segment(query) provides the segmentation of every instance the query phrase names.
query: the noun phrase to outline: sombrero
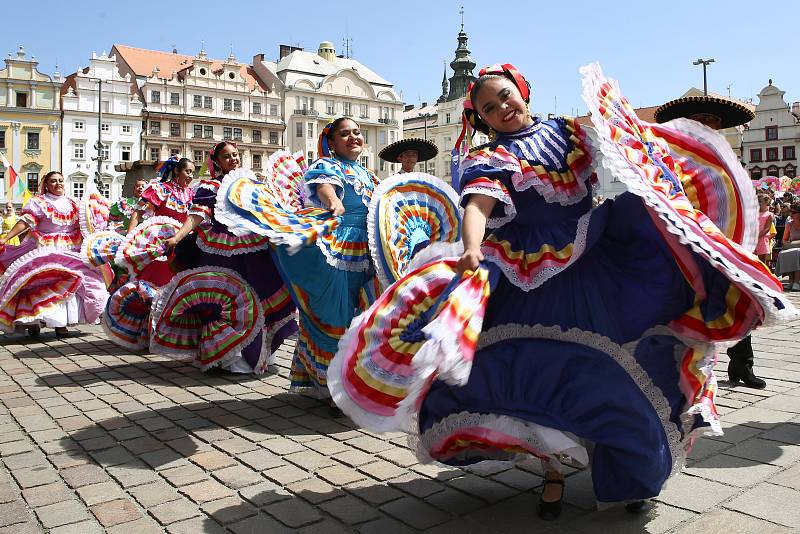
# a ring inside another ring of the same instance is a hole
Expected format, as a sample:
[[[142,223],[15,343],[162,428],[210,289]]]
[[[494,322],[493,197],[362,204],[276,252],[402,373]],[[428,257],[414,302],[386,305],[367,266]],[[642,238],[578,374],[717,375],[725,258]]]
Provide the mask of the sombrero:
[[[400,154],[407,150],[416,150],[418,153],[418,163],[432,159],[438,154],[438,150],[435,144],[430,141],[418,138],[408,138],[393,143],[380,150],[379,157],[384,160],[393,163],[397,163],[397,159]]]
[[[707,95],[701,96],[689,96],[676,99],[662,105],[655,111],[655,118],[658,123],[663,123],[678,118],[688,118],[696,114],[705,113],[720,117],[722,124],[721,128],[728,128],[744,124],[755,118],[755,113],[742,104],[731,99]]]

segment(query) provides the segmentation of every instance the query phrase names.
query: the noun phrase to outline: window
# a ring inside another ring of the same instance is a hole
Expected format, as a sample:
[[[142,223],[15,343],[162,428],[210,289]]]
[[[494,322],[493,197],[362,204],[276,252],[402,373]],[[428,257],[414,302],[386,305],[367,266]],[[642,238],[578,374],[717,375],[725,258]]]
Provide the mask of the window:
[[[151,135],[158,135],[162,132],[161,131],[160,125],[161,127],[160,121],[150,121],[150,126],[149,131]]]
[[[232,109],[232,104],[233,100],[229,98],[225,98],[224,100],[223,98],[223,110],[226,111],[231,111]]]
[[[103,144],[102,147],[101,154],[101,158],[105,161],[109,160],[110,158],[110,145],[106,144]]]
[[[170,92],[170,104],[173,105],[179,105],[180,103],[180,97],[179,93],[174,92]]]
[[[38,172],[28,172],[27,175],[27,187],[30,192],[35,194],[38,193],[39,185],[39,176]]]
[[[330,115],[334,114],[335,112],[335,102],[332,100],[326,100],[326,113]]]
[[[79,199],[83,197],[85,189],[85,185],[83,182],[73,181],[72,184],[72,196]]]
[[[390,130],[389,133],[389,142],[390,144],[395,142],[396,140],[396,133],[398,133],[394,130]]]
[[[379,158],[379,170],[381,171],[385,171],[386,163],[382,158]]]
[[[207,125],[203,127],[203,137],[205,138],[209,138],[209,139],[213,138],[213,126]]]
[[[111,128],[110,125],[110,123],[101,123],[101,132],[105,133],[109,133]]]
[[[253,168],[260,169],[262,168],[262,158],[261,154],[253,154],[253,158],[252,163]]]
[[[126,124],[121,124],[121,133],[124,134],[131,134],[132,132],[132,128],[131,124],[124,123]]]
[[[213,100],[211,96],[204,96],[203,103],[203,107],[206,109],[213,109]]]
[[[223,127],[223,139],[228,140],[232,138],[232,128],[230,127]]]
[[[160,103],[160,91],[155,90],[151,90],[151,102],[154,103]]]
[[[308,162],[312,162],[315,160],[314,153],[313,151],[307,151],[306,161]]]
[[[379,132],[379,142],[382,146],[383,145],[387,144],[387,133],[384,129]]]
[[[235,128],[237,127],[233,128],[233,139],[241,141],[243,138],[243,129],[241,128]]]
[[[255,129],[252,132],[252,142],[255,143],[261,143],[262,141],[262,134],[261,130]]]
[[[262,104],[259,102],[254,102],[252,108],[252,113],[258,115],[262,114]]]
[[[199,169],[202,164],[201,162],[202,162],[206,159],[204,151],[200,150],[194,150],[193,155],[195,164],[198,169],[199,171]]]
[[[346,116],[350,116],[352,115],[351,110],[351,103],[349,102],[343,102],[343,115]]]
[[[753,162],[758,162],[762,161],[762,150],[760,149],[751,149],[750,152],[750,161]]]
[[[364,141],[367,145],[369,142],[369,130],[367,129],[363,129],[362,131],[362,135],[364,139]]]
[[[83,160],[85,157],[85,144],[76,142],[73,148],[73,158]]]
[[[6,149],[6,141],[5,130],[0,130],[0,149]]]
[[[158,161],[160,158],[160,149],[158,148],[150,148],[150,159],[154,161]]]
[[[776,147],[769,147],[771,148],[766,148],[766,161],[774,161],[778,160],[778,148]]]
[[[5,172],[1,170],[0,171],[0,183],[5,183]]]
[[[171,148],[170,151],[170,156],[176,156],[180,153],[180,149],[178,148]]]
[[[110,105],[109,101],[105,100],[104,99],[101,103],[102,112],[106,113],[110,112]]]
[[[182,134],[181,133],[180,123],[174,122],[170,122],[170,136],[174,137],[178,137]]]
[[[198,108],[202,107],[203,99],[201,95],[193,95],[193,107]]]
[[[107,181],[102,181],[99,188],[102,195],[106,198],[110,198],[110,183],[106,182]]]
[[[369,157],[367,156],[361,156],[360,158],[360,162],[363,167],[368,168],[369,166]]]
[[[272,116],[276,116],[279,114],[278,105],[276,104],[270,104],[269,113]]]
[[[776,126],[767,126],[765,129],[765,136],[766,140],[777,140],[778,138],[778,127]]]
[[[279,136],[278,132],[274,131],[270,131],[269,134],[269,143],[275,145],[279,144]]]
[[[73,130],[76,131],[84,131],[85,129],[85,125],[84,121],[77,121],[77,120],[73,122]]]
[[[360,118],[365,118],[365,119],[369,117],[368,110],[368,106],[369,105],[361,103],[363,104],[360,104],[360,115],[359,113]]]
[[[784,146],[783,149],[783,159],[786,160],[794,160],[795,158],[795,147],[793,146]]]
[[[307,124],[307,138],[312,139],[314,138],[314,123],[310,122],[308,123]]]
[[[241,112],[242,110],[242,101],[237,99],[236,98],[233,102],[233,111],[237,112]]]
[[[19,107],[28,107],[28,97],[27,93],[23,92],[17,92],[16,95],[16,106]]]
[[[193,137],[196,138],[202,138],[203,134],[203,126],[197,124],[193,126]]]
[[[131,161],[132,147],[129,145],[122,145],[120,149],[121,149],[121,161]]]
[[[27,150],[40,150],[39,137],[39,132],[27,132]],[[38,172],[37,175],[38,177]]]
[[[303,123],[301,122],[297,122],[296,125],[296,137],[301,138],[303,137]]]

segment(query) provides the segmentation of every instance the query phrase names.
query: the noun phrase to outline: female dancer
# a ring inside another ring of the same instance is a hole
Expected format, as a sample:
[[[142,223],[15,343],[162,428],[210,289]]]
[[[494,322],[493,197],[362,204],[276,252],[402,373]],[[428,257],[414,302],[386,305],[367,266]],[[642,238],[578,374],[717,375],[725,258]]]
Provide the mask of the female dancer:
[[[630,512],[642,511],[645,499],[658,495],[669,474],[679,470],[697,428],[720,432],[714,404],[713,342],[740,338],[756,325],[795,314],[767,268],[725,236],[685,199],[666,143],[641,121],[596,67],[586,68],[585,92],[599,133],[596,141],[572,118],[537,121],[528,112],[530,86],[511,64],[483,68],[464,102],[464,120],[475,129],[498,137],[466,158],[462,174],[463,252],[459,259],[425,265],[395,284],[348,332],[331,367],[330,387],[335,400],[354,420],[380,430],[405,428],[418,435],[418,456],[460,466],[488,459],[509,460],[528,453],[542,459],[546,479],[537,510],[544,519],[560,515],[564,484],[557,459],[564,456],[591,467],[594,489],[599,502],[625,502]],[[465,335],[449,343],[446,325],[471,323],[485,308],[441,305],[427,290],[418,295],[405,294],[406,288],[423,286],[440,265],[451,265],[465,277],[452,296],[473,280],[489,279],[488,289],[469,290],[486,304],[479,339]],[[632,190],[591,209],[595,157],[603,157]],[[392,320],[397,305],[437,316],[423,331],[429,338],[418,351],[429,359],[398,358],[403,349],[421,343],[418,319]],[[708,148],[699,141],[673,131],[674,139],[690,148]],[[740,206],[740,199],[729,198],[725,206]],[[412,417],[392,423],[410,410]]]
[[[80,323],[95,323],[108,297],[102,277],[98,272],[85,266],[76,252],[80,247],[82,240],[78,217],[78,203],[64,194],[64,179],[60,172],[51,171],[44,176],[39,192],[23,208],[21,217],[7,235],[0,239],[0,247],[4,247],[0,261],[8,267],[0,281],[0,325],[6,329],[12,328],[14,323],[26,324],[29,336],[39,335],[41,323],[54,328],[57,338],[69,337],[67,326]],[[33,235],[17,247],[5,245],[27,229]]]
[[[191,263],[191,267],[220,267],[237,273],[253,288],[264,309],[264,329],[239,351],[233,351],[218,360],[198,354],[204,369],[215,367],[237,373],[264,373],[272,355],[287,337],[295,333],[294,308],[269,252],[269,242],[266,238],[254,235],[239,237],[229,232],[226,227],[215,218],[215,207],[220,181],[229,173],[240,167],[240,157],[236,145],[225,140],[214,146],[210,153],[211,180],[204,180],[196,187],[189,215],[176,235],[165,242],[166,247],[180,249],[182,243],[192,243],[183,239],[192,232],[196,232],[196,248]],[[164,293],[175,291],[171,285]]]

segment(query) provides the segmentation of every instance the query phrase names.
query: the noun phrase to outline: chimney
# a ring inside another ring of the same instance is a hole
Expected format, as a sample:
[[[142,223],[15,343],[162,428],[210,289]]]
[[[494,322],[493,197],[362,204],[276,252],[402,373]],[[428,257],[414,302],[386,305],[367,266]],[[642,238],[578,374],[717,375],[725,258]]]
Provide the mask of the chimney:
[[[796,116],[794,117],[800,118],[800,102],[793,102],[791,106],[791,113]]]
[[[304,49],[301,47],[281,44],[279,47],[279,60],[282,59],[290,54],[295,51],[301,51]]]
[[[409,111],[414,108],[414,105],[412,104],[406,104],[404,107],[404,111]]]
[[[253,56],[253,60],[252,61],[254,65],[265,60],[265,55],[264,53],[260,53]]]
[[[336,51],[334,45],[329,41],[324,41],[320,43],[317,54],[324,59],[328,61],[333,62],[336,57]]]

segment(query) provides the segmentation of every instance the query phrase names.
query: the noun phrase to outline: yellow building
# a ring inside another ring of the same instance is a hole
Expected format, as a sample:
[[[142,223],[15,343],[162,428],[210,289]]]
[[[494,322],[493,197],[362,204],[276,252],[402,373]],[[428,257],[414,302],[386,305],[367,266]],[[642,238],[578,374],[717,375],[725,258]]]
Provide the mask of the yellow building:
[[[11,164],[19,177],[31,192],[38,190],[39,181],[43,175],[51,170],[60,170],[60,113],[59,92],[61,84],[60,74],[56,73],[53,78],[38,71],[35,57],[26,60],[24,49],[20,46],[15,58],[10,55],[5,60],[5,68],[0,71],[0,150]],[[6,198],[9,172],[0,162],[0,183],[2,198]],[[13,201],[20,204],[22,196],[14,193]]]

